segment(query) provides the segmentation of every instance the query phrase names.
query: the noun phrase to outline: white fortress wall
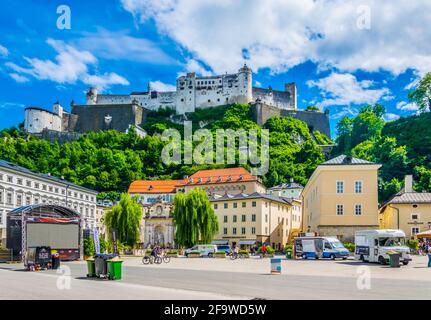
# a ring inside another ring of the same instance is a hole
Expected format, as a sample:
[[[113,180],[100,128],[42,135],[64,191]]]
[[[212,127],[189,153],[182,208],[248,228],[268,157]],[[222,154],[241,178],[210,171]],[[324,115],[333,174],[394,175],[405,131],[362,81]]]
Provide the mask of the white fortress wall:
[[[62,119],[58,115],[48,111],[36,108],[27,108],[25,111],[25,115],[24,128],[26,132],[31,133],[41,133],[45,129],[57,131],[62,131]]]

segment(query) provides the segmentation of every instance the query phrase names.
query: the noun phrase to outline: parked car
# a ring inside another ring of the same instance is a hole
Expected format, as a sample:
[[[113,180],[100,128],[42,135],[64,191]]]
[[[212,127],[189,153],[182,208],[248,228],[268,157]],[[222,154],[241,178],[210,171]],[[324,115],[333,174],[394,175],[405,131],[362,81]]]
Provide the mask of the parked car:
[[[196,245],[193,247],[185,250],[185,254],[187,257],[189,253],[192,252],[199,252],[201,256],[212,257],[214,253],[218,251],[217,247],[218,246],[209,244],[206,244],[202,245]]]

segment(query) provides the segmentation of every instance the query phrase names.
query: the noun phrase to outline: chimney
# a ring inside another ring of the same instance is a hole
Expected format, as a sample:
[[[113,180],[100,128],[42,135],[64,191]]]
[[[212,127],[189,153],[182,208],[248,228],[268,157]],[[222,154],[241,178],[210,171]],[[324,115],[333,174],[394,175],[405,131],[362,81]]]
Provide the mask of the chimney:
[[[411,175],[406,175],[405,178],[405,185],[404,189],[405,193],[409,193],[413,192],[413,176]]]

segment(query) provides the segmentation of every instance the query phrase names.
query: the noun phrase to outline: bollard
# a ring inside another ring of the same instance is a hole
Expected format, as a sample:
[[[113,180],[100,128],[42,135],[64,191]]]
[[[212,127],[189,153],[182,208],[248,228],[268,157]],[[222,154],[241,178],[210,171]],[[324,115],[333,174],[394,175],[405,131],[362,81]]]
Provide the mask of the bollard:
[[[276,274],[274,275],[281,274],[281,259],[277,258],[272,258],[271,260],[270,258],[271,268],[271,274]]]

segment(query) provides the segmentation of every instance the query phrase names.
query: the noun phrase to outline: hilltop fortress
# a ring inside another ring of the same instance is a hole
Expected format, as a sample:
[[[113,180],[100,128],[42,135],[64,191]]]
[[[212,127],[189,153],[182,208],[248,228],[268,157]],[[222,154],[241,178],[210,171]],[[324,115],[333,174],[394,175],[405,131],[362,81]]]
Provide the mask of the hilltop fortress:
[[[189,73],[176,79],[176,91],[160,92],[149,89],[144,92],[133,92],[127,95],[99,94],[97,89],[91,88],[86,92],[86,105],[76,105],[72,100],[71,107],[71,112],[65,112],[62,106],[58,102],[54,104],[53,112],[36,107],[25,108],[25,116],[24,127],[27,132],[38,135],[44,132],[59,133],[82,133],[86,132],[113,129],[124,132],[133,127],[140,133],[145,134],[141,128],[145,121],[147,113],[162,108],[171,108],[179,115],[184,115],[199,109],[237,103],[242,104],[252,104],[256,122],[262,126],[270,116],[290,116],[307,122],[312,130],[318,130],[330,137],[328,113],[310,112],[297,109],[297,95],[295,83],[286,84],[283,92],[274,90],[270,87],[266,89],[253,87],[252,69],[245,65],[237,73],[214,76],[197,77],[195,73]]]

